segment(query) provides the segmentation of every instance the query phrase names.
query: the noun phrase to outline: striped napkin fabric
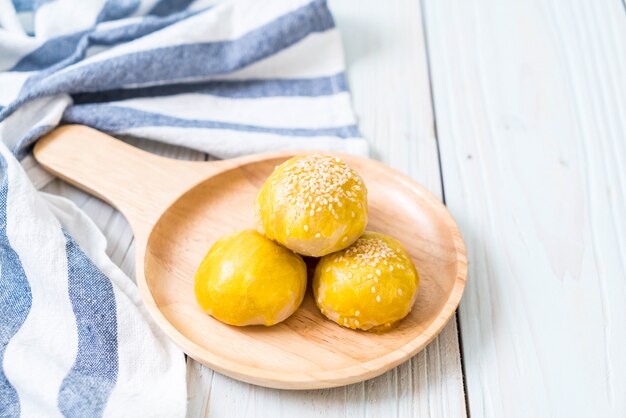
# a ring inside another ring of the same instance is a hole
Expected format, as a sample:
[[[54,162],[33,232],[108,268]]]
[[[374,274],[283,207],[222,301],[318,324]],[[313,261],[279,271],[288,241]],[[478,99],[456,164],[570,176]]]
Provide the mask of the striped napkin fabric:
[[[68,200],[41,192],[31,183],[20,160],[28,159],[33,142],[62,122],[84,124],[115,135],[140,137],[190,147],[222,158],[275,149],[330,149],[356,154],[367,155],[367,144],[359,135],[346,84],[340,39],[327,5],[322,0],[231,0],[222,2],[177,0],[0,0],[0,417],[182,417],[186,411],[185,357],[150,319],[131,280],[105,255],[106,239],[87,216]]]

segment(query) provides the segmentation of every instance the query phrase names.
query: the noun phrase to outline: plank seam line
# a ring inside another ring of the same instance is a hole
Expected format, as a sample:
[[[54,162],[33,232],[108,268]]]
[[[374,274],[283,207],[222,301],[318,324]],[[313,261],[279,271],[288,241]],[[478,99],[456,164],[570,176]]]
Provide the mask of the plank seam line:
[[[437,122],[437,113],[435,104],[434,93],[432,78],[432,73],[427,23],[425,16],[426,12],[424,4],[425,0],[420,0],[420,11],[425,50],[430,98],[433,117],[433,128],[436,146],[439,170],[441,189],[442,200],[445,206],[446,204],[445,184],[444,181],[443,168]],[[466,376],[466,368],[463,353],[463,344],[460,321],[457,307],[456,314],[457,336],[459,347],[459,354],[461,366],[463,390],[465,407],[467,418],[471,418],[471,414],[469,406]]]

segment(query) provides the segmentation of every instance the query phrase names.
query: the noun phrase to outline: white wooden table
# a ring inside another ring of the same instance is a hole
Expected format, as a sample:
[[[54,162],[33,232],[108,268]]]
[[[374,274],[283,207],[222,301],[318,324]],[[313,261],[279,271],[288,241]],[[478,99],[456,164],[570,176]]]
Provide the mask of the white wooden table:
[[[189,417],[466,417],[625,417],[626,409],[626,18],[621,0],[490,0],[467,2],[447,0],[335,0],[330,2],[343,36],[351,88],[362,131],[371,142],[374,157],[410,175],[445,200],[465,236],[470,258],[468,285],[458,315],[427,348],[405,364],[372,381],[331,390],[292,392],[261,388],[235,381],[188,360]],[[107,205],[55,179],[45,190],[71,198],[93,218],[107,236],[109,256],[132,278],[134,268],[132,235],[123,217]],[[134,144],[174,158],[205,159],[205,154],[136,140]]]

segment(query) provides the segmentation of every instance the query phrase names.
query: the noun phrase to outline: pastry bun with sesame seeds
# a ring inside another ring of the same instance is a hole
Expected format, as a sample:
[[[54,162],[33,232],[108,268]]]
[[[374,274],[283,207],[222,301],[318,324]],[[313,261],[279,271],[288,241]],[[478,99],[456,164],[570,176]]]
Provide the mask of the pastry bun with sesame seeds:
[[[322,257],[315,270],[313,288],[316,304],[327,318],[345,327],[356,329],[379,332],[387,329],[410,313],[416,297],[419,283],[419,276],[407,252],[399,241],[387,235],[366,231],[353,245],[339,252]]]
[[[307,286],[307,268],[301,256],[268,239],[254,230],[246,230],[224,236],[213,245],[202,262],[196,273],[194,290],[197,301],[204,312],[225,323],[236,326],[255,325],[273,325],[286,319],[301,305]]]
[[[343,161],[336,157],[317,154],[310,154],[292,158],[277,167],[265,182],[258,194],[256,210],[260,229],[267,237],[280,243],[290,249],[304,255],[318,257],[347,248],[363,233],[367,224],[368,215],[367,202],[367,189],[361,177]]]

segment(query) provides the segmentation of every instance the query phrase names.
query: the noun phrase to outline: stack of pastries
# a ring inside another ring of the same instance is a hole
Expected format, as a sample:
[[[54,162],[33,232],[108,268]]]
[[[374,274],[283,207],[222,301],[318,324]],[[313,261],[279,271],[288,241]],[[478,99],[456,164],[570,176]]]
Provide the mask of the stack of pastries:
[[[380,332],[390,327],[410,312],[417,294],[419,276],[407,252],[398,240],[380,233],[365,231],[368,219],[367,188],[359,174],[338,157],[316,154],[293,157],[277,167],[260,189],[256,203],[258,231],[249,230],[227,235],[213,245],[196,273],[195,294],[201,309],[221,321],[233,325],[273,325],[286,319],[298,308],[305,294],[307,281],[307,268],[301,256],[320,257],[313,276],[313,290],[316,303],[323,315],[340,325],[348,328]]]

